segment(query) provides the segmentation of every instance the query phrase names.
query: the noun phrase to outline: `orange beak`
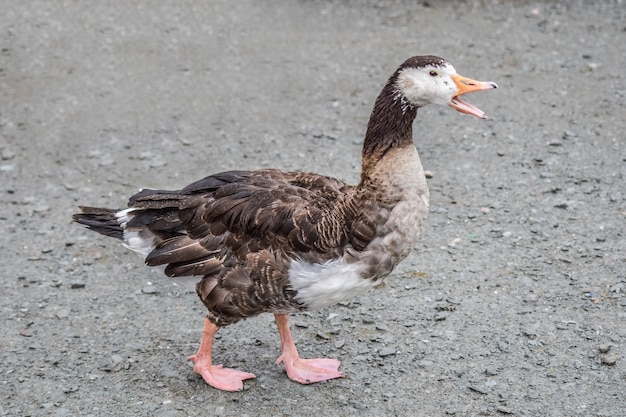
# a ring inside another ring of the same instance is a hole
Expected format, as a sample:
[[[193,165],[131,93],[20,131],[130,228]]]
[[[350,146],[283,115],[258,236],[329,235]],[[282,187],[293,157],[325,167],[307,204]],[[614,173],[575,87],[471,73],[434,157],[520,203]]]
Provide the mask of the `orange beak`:
[[[460,95],[475,91],[493,89],[497,88],[496,84],[492,82],[483,82],[470,79],[457,74],[456,74],[451,77],[457,87],[457,94],[452,99],[449,105],[453,108],[462,113],[470,114],[480,118],[485,119],[486,115],[483,111],[472,105],[459,99]]]

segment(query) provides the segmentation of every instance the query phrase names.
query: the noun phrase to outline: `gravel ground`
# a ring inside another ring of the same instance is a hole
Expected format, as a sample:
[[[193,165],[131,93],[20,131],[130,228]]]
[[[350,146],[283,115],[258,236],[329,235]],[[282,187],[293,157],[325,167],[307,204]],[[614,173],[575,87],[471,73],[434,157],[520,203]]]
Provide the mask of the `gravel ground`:
[[[268,1],[154,2],[98,1],[2,1],[0,17],[0,246],[3,258],[0,329],[0,416],[130,416],[626,416],[626,145],[625,77],[626,9],[623,1],[502,2],[490,1]],[[294,334],[303,355],[341,358],[347,378],[309,386],[292,383],[273,362],[279,354],[279,338],[268,314],[221,330],[216,344],[215,360],[257,374],[242,393],[222,393],[205,385],[186,358],[197,349],[205,309],[194,293],[182,289],[147,268],[121,245],[69,222],[77,204],[125,207],[126,198],[141,187],[178,188],[206,175],[227,169],[273,167],[316,171],[357,182],[362,138],[373,101],[389,74],[408,56],[433,53],[447,58],[465,76],[498,82],[500,89],[469,98],[492,117],[486,122],[437,106],[421,109],[415,125],[416,143],[431,178],[432,208],[424,238],[382,288],[345,304],[294,317]]]

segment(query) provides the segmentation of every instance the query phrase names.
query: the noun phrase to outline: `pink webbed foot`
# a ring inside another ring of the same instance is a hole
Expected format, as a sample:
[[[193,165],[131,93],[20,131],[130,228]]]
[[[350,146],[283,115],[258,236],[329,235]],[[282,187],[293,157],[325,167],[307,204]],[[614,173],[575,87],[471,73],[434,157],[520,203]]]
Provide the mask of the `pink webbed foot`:
[[[338,371],[340,364],[340,360],[323,358],[313,359],[302,359],[300,358],[289,328],[288,319],[288,314],[275,314],[275,318],[281,340],[281,348],[282,352],[275,364],[284,363],[285,369],[289,378],[294,381],[304,384],[309,384],[337,378],[342,378],[346,375]]]
[[[202,376],[203,380],[208,384],[217,389],[228,391],[240,391],[244,389],[243,382],[244,380],[256,378],[254,374],[224,367],[220,365],[216,366],[212,365],[212,348],[215,335],[220,328],[205,318],[200,346],[197,353],[188,358],[194,362],[194,372]]]
[[[213,365],[209,362],[201,359],[197,360],[196,355],[192,355],[188,359],[194,361],[194,372],[202,377],[205,382],[215,388],[226,391],[240,391],[244,389],[243,382],[244,380],[256,378],[254,374],[249,373],[230,368],[226,368],[221,365]]]
[[[304,384],[309,384],[339,378],[346,377],[343,373],[338,371],[341,361],[334,359],[323,358],[311,359],[302,359],[298,357],[294,358],[286,358],[282,355],[277,359],[276,364],[284,363],[285,369],[289,378],[294,381]]]

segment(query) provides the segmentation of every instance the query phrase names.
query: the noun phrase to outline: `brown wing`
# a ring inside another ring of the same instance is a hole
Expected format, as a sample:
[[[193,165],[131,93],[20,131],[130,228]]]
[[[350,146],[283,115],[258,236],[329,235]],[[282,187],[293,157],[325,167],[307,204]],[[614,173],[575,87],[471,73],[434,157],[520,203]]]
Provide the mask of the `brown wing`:
[[[216,250],[215,245],[227,245],[236,251],[236,242],[212,239],[227,234],[234,235],[240,243],[255,244],[255,249],[271,247],[288,252],[306,252],[310,251],[327,252],[345,244],[349,234],[345,210],[341,212],[338,208],[354,188],[336,179],[313,174],[284,172],[273,170],[256,171],[229,171],[205,178],[190,185],[179,191],[143,190],[130,199],[129,206],[141,209],[128,224],[128,227],[146,227],[164,240],[186,236],[211,250]]]
[[[375,221],[365,216],[359,202],[366,200],[357,189],[335,179],[314,174],[281,172],[274,170],[256,171],[231,171],[209,176],[178,191],[143,190],[130,199],[129,205],[138,209],[126,227],[148,230],[159,239],[156,248],[145,258],[148,265],[167,265],[165,271],[168,276],[199,275],[204,277],[196,289],[211,313],[216,324],[222,325],[265,311],[290,311],[297,305],[289,288],[287,270],[291,257],[320,262],[340,257],[347,244],[360,251],[373,238]]]

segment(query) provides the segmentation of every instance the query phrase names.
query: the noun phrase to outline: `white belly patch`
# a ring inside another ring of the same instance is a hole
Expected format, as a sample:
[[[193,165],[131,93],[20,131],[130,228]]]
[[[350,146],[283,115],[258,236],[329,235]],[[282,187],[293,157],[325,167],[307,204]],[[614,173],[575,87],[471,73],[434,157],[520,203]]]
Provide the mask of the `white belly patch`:
[[[383,278],[375,281],[363,278],[361,274],[362,268],[359,262],[347,264],[342,258],[321,264],[313,264],[298,260],[292,260],[289,272],[289,278],[291,286],[298,293],[295,299],[312,309],[319,309],[353,297],[366,291],[379,284]]]

